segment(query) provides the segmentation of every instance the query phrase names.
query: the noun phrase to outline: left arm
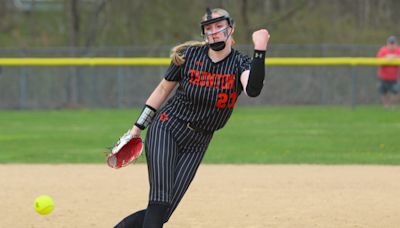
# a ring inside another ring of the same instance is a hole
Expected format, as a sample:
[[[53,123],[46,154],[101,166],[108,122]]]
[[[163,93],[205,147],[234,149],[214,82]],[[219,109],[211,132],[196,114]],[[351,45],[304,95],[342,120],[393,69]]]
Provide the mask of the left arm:
[[[265,76],[265,54],[270,36],[268,31],[264,28],[253,33],[252,37],[254,45],[254,54],[250,70],[247,70],[241,73],[240,79],[245,92],[248,96],[252,97],[256,97],[260,94],[262,89]]]

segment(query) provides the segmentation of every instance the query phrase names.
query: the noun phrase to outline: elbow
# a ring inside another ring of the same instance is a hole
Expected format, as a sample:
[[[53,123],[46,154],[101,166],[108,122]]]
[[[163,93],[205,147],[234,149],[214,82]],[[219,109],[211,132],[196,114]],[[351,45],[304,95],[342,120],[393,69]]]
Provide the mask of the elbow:
[[[261,91],[257,92],[251,91],[252,92],[248,91],[247,94],[249,97],[254,97],[252,98],[257,97],[259,96]]]
[[[246,91],[247,95],[250,97],[258,97],[260,95],[262,88],[263,87],[258,88],[250,87],[252,86],[247,86]]]

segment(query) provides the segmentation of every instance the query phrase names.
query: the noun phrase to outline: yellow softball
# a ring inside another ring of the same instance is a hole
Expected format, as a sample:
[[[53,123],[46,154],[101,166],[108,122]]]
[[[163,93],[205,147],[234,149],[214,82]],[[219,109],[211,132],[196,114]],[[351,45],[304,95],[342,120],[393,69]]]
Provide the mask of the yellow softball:
[[[42,195],[38,197],[37,197],[34,202],[34,207],[37,212],[42,215],[44,215],[48,214],[52,212],[54,208],[54,202],[52,198],[50,196],[46,195]]]

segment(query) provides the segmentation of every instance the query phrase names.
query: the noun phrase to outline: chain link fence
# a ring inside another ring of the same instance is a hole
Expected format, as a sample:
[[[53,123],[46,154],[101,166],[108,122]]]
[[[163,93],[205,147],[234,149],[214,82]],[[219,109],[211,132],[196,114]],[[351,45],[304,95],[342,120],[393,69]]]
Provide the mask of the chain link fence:
[[[0,70],[0,109],[47,109],[70,108],[118,108],[141,107],[152,91],[162,78],[167,66],[74,66],[70,67],[38,66],[3,66]],[[238,105],[345,105],[354,106],[360,104],[378,104],[380,99],[377,89],[376,67],[360,66],[266,66],[267,77],[265,86],[261,95],[257,99],[241,96],[238,101]],[[82,48],[40,48],[18,49],[10,48],[0,49],[0,57],[145,57],[169,57],[170,46],[158,47]],[[374,57],[380,46],[358,45],[270,45],[267,57]],[[247,54],[252,55],[252,45],[243,45],[234,47]]]

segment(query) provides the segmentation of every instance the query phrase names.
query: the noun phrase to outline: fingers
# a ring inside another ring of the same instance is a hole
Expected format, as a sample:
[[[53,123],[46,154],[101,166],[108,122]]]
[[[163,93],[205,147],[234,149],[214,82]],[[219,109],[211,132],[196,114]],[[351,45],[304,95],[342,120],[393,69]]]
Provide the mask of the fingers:
[[[262,39],[266,39],[267,41],[270,37],[270,35],[268,31],[269,30],[264,29],[262,29],[255,31],[253,34],[253,40]]]
[[[255,31],[252,35],[252,37],[255,49],[258,50],[266,50],[267,46],[270,36],[270,35],[267,29],[262,29]]]

